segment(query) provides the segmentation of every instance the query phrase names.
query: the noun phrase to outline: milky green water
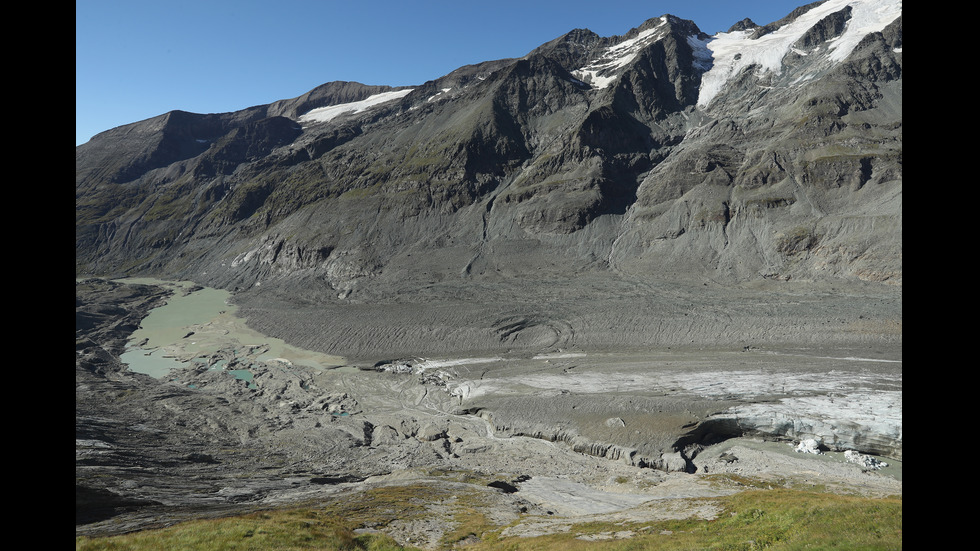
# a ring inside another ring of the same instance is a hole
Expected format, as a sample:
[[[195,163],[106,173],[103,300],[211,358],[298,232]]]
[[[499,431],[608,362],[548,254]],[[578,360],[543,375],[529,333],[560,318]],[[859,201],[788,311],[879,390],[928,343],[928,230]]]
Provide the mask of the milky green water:
[[[205,288],[183,296],[178,294],[170,298],[165,306],[154,309],[141,323],[141,328],[133,334],[132,340],[139,341],[145,338],[149,339],[144,347],[158,347],[176,342],[186,335],[190,326],[207,323],[213,320],[223,311],[234,315],[235,307],[229,304],[230,293],[222,290]]]
[[[291,363],[322,369],[334,368],[344,364],[344,358],[295,348],[278,339],[263,335],[247,327],[244,319],[236,317],[237,308],[228,302],[232,294],[224,290],[205,288],[185,293],[195,285],[189,282],[174,282],[151,279],[134,279],[118,280],[125,283],[137,283],[157,285],[173,288],[175,292],[165,305],[152,310],[141,322],[140,327],[130,338],[128,350],[120,357],[132,370],[158,378],[166,376],[172,368],[185,368],[188,361],[197,356],[203,357],[227,346],[260,345],[268,347],[268,352],[255,358],[258,362],[281,358]],[[252,375],[243,369],[231,374],[248,381]]]

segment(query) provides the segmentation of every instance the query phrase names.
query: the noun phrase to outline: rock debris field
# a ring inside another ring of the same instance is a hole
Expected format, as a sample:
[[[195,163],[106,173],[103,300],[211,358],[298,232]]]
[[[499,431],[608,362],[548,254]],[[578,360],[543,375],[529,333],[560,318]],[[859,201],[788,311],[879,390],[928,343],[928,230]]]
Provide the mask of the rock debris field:
[[[111,534],[165,525],[182,520],[356,496],[369,488],[416,483],[475,491],[486,514],[510,535],[528,536],[565,531],[581,520],[711,518],[718,512],[696,499],[740,491],[738,484],[719,484],[716,475],[729,474],[880,496],[902,494],[902,377],[900,289],[793,287],[791,293],[767,295],[756,288],[730,291],[679,286],[654,309],[628,296],[610,297],[601,310],[572,296],[543,305],[493,300],[461,301],[451,291],[415,310],[410,303],[393,304],[370,326],[363,321],[381,310],[378,305],[339,304],[318,308],[298,303],[287,309],[273,295],[239,294],[221,311],[181,330],[169,343],[132,342],[153,309],[200,289],[186,284],[76,280],[76,535]],[[432,500],[427,515],[379,527],[402,542],[432,548],[451,527],[452,502]],[[158,377],[133,371],[121,358],[132,353],[163,354],[179,366]],[[679,307],[662,316],[664,303],[692,301],[687,320]],[[412,335],[427,333],[444,337],[425,340],[411,351]],[[678,335],[723,335],[692,344]],[[439,327],[429,322],[450,310],[455,317]],[[310,325],[323,328],[319,345],[308,337]],[[778,331],[795,331],[776,339],[755,338]],[[346,336],[360,336],[345,347],[334,345]],[[617,345],[612,334],[639,344]],[[393,326],[405,327],[399,334],[381,334]],[[612,533],[593,537],[616,538],[631,535]],[[829,319],[841,320],[833,330],[826,328]]]

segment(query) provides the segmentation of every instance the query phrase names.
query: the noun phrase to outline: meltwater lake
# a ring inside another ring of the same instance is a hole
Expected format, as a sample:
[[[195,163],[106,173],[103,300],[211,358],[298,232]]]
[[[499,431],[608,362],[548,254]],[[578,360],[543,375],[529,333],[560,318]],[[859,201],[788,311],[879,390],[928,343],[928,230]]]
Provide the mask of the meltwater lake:
[[[165,305],[152,310],[141,322],[140,327],[130,338],[126,352],[120,357],[130,370],[163,379],[173,368],[186,368],[189,362],[197,361],[204,362],[207,357],[223,348],[261,346],[268,349],[256,359],[260,361],[278,360],[320,369],[332,369],[346,364],[344,358],[296,348],[278,339],[261,334],[247,327],[244,319],[237,317],[237,308],[230,302],[231,294],[224,290],[200,287],[192,282],[168,281],[144,278],[116,280],[123,283],[156,285],[170,288],[175,292]],[[251,374],[234,372],[235,377],[248,379]],[[223,364],[217,363],[212,368],[221,369]]]

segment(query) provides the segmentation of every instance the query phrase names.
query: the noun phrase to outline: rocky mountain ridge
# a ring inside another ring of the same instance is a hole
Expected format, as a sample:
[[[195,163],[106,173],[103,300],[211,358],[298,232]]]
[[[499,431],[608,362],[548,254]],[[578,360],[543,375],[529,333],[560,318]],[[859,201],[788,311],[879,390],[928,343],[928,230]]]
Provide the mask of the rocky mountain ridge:
[[[142,274],[186,278],[219,287],[249,289],[260,283],[352,300],[392,295],[391,281],[426,283],[459,278],[492,278],[524,274],[534,268],[569,274],[582,270],[614,271],[618,274],[696,276],[738,283],[760,279],[847,279],[901,284],[901,2],[827,0],[810,4],[765,27],[741,21],[729,32],[709,38],[691,22],[667,16],[652,19],[621,37],[602,38],[587,30],[573,30],[522,57],[466,66],[414,89],[331,82],[298,97],[231,113],[201,115],[176,111],[104,132],[76,149],[76,272],[80,274]],[[868,22],[884,6],[888,20]],[[336,114],[318,120],[315,111],[327,108]],[[335,109],[364,101],[364,109]]]
[[[358,500],[361,490],[412,481],[457,492],[471,475],[498,527],[531,532],[539,519],[573,523],[606,508],[650,519],[636,504],[649,500],[697,516],[696,498],[719,496],[716,474],[763,478],[775,486],[820,483],[874,495],[901,494],[902,415],[902,27],[900,0],[827,0],[806,5],[763,27],[745,19],[714,37],[671,15],[650,19],[622,36],[606,37],[578,28],[522,56],[471,65],[411,88],[330,82],[298,97],[229,113],[197,114],[176,111],[107,131],[76,149],[76,535],[119,533],[184,520],[328,499]],[[174,297],[189,298],[204,286],[233,291],[216,319],[181,327],[165,346],[131,342],[150,312]],[[450,524],[438,499],[419,523],[384,526],[401,541],[436,548]],[[785,444],[799,441],[827,455],[856,452],[887,457],[893,473],[826,457],[814,462]],[[120,356],[137,350],[179,361],[164,378],[138,372]],[[275,337],[301,351],[268,357]],[[306,365],[316,352],[338,363]],[[91,276],[156,276],[123,282]]]

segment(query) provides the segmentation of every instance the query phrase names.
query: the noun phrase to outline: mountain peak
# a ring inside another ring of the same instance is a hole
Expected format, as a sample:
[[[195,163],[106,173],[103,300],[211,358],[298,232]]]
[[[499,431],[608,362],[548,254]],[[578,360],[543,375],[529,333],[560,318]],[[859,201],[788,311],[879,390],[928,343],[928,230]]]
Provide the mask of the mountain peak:
[[[828,0],[808,5],[763,28],[745,19],[728,32],[708,37],[691,22],[668,15],[648,19],[622,36],[604,37],[579,28],[538,47],[522,58],[479,62],[413,87],[372,86],[348,82],[330,82],[297,97],[230,113],[202,115],[176,112],[109,131],[76,148],[76,254],[80,273],[132,272],[202,279],[218,287],[317,286],[347,300],[434,281],[527,274],[530,266],[567,275],[567,270],[613,270],[618,274],[708,274],[723,279],[846,277],[900,283],[901,115],[901,2],[897,0]],[[419,270],[419,258],[439,259],[435,264]],[[840,222],[857,218],[875,223]]]
[[[734,24],[729,28],[727,32],[730,33],[738,31],[743,31],[756,28],[759,26],[753,21],[749,18],[746,18]]]
[[[671,16],[664,16],[657,18],[649,19],[642,25],[619,37],[614,37],[610,39],[592,53],[587,63],[571,71],[576,78],[598,89],[606,88],[618,78],[624,68],[637,57],[642,50],[650,44],[666,37],[671,31],[671,23],[679,20]]]
[[[791,15],[765,27],[736,26],[737,30],[717,34],[705,43],[713,61],[711,69],[704,75],[698,105],[707,106],[728,82],[747,69],[759,74],[769,73],[778,74],[782,71],[784,57],[792,53],[803,55],[820,54],[825,58],[827,66],[844,60],[863,38],[871,33],[881,31],[901,15],[902,5],[901,0],[825,0],[796,9]],[[819,33],[820,39],[814,38],[814,29],[824,29],[833,20],[834,32]],[[811,47],[811,51],[799,50],[800,46]]]

